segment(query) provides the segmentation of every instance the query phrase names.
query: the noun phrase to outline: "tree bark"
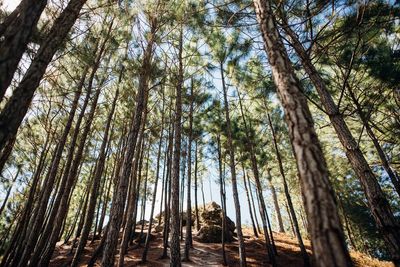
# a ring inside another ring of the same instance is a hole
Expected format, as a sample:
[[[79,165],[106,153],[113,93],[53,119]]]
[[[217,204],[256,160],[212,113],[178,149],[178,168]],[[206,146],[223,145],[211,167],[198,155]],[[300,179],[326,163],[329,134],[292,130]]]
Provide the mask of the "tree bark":
[[[334,194],[329,179],[326,163],[313,124],[313,120],[300,84],[294,72],[278,31],[275,19],[272,12],[271,2],[266,0],[254,0],[254,4],[258,21],[263,38],[266,52],[267,52],[275,83],[277,87],[278,95],[285,111],[285,117],[287,122],[299,173],[303,196],[310,225],[311,239],[317,266],[353,266],[345,243],[344,236],[339,217]]]
[[[0,150],[1,152],[7,142],[15,136],[20,125],[27,112],[35,92],[45,72],[48,65],[56,52],[63,43],[69,31],[77,19],[81,9],[86,0],[71,0],[63,11],[54,23],[48,35],[44,40],[31,64],[17,88],[13,92],[13,94],[4,107],[0,114]]]
[[[254,219],[254,217],[253,212],[251,208],[251,204],[249,192],[247,184],[246,172],[244,166],[243,161],[242,163],[243,181],[245,189],[246,195],[247,200],[249,208],[250,218],[251,219],[254,236],[257,238],[259,237],[258,233]]]
[[[384,238],[387,247],[392,257],[393,262],[400,266],[400,226],[393,214],[389,204],[377,180],[343,118],[327,88],[325,83],[315,68],[304,48],[291,28],[285,23],[284,29],[289,36],[295,49],[301,60],[305,70],[313,83],[320,97],[321,101],[340,140],[346,152],[347,157],[360,181],[367,198],[368,204],[378,228]],[[394,184],[399,195],[400,193],[400,184],[395,181]],[[389,167],[388,169],[390,173],[390,166],[383,164]],[[384,154],[381,160],[385,158]],[[350,88],[347,83],[346,86]]]
[[[11,82],[18,65],[28,44],[34,30],[47,3],[47,0],[23,0],[16,9],[17,13],[12,12],[6,21],[5,21],[7,25],[2,24],[4,27],[0,36],[2,40],[0,43],[0,102],[1,102],[7,89]]]

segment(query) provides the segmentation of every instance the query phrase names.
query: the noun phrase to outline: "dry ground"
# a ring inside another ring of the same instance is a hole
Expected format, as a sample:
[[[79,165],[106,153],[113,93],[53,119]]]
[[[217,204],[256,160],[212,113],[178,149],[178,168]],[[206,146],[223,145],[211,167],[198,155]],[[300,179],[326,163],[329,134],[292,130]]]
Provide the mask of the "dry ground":
[[[169,266],[169,259],[159,259],[162,252],[162,234],[155,234],[155,238],[151,243],[148,255],[148,262],[145,264],[140,263],[143,247],[129,249],[125,258],[125,267],[135,266],[164,267]],[[222,266],[221,248],[221,244],[212,243],[210,244],[199,243],[194,236],[193,248],[190,253],[191,257],[191,262],[185,262],[181,266]],[[286,267],[299,267],[303,266],[300,251],[298,248],[296,239],[287,234],[278,233],[274,233],[274,236],[278,253],[277,261],[279,266]],[[263,240],[254,238],[249,231],[245,231],[245,240],[248,266],[271,266],[268,264],[265,246]],[[357,252],[352,252],[351,255],[356,266],[363,267],[393,267],[393,263],[379,261]],[[59,244],[50,265],[51,267],[67,266],[73,256],[69,254],[71,248],[70,244],[63,245]],[[227,244],[226,248],[228,261],[228,266],[239,266],[238,261],[238,252],[237,242]],[[80,266],[85,266],[90,258],[99,241],[96,241],[86,247]],[[309,241],[305,241],[308,252],[311,253]],[[181,242],[181,246],[184,247],[184,242]],[[100,264],[95,265],[100,267]]]

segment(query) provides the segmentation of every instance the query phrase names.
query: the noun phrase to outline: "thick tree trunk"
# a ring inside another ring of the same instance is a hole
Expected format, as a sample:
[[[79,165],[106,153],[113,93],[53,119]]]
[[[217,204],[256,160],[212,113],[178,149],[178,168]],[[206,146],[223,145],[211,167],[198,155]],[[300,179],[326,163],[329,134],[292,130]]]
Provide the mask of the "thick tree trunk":
[[[327,168],[320,144],[314,129],[313,120],[300,84],[294,72],[278,31],[275,19],[272,12],[271,2],[264,0],[254,0],[255,9],[260,28],[264,41],[265,49],[267,53],[280,100],[284,108],[286,121],[288,125],[290,137],[297,163],[303,196],[310,225],[311,239],[317,266],[353,266],[345,243],[344,236],[339,217],[334,194],[330,182]]]
[[[193,91],[194,84],[193,79],[191,83],[190,94],[189,122],[188,144],[187,165],[188,163],[187,176],[187,195],[186,226],[185,241],[184,258],[185,262],[190,260],[190,249],[192,246],[192,223],[191,192],[192,162],[192,143],[193,135],[192,131],[193,125],[193,119],[194,99],[194,95]]]
[[[239,244],[239,258],[241,267],[246,267],[246,255],[244,241],[241,224],[241,215],[239,198],[238,193],[236,173],[235,162],[235,148],[233,144],[232,129],[230,118],[228,101],[227,94],[227,89],[225,83],[224,72],[223,68],[223,64],[221,61],[220,66],[220,72],[222,81],[224,104],[226,129],[228,142],[228,146],[230,159],[230,167],[232,184],[234,205],[235,207],[236,222],[236,226],[237,236]]]
[[[0,102],[1,102],[7,89],[11,82],[18,65],[29,42],[31,36],[47,3],[47,0],[23,0],[16,9],[16,13],[11,13],[10,17],[6,18],[4,26],[0,35],[1,39],[0,46]]]
[[[15,136],[20,125],[27,112],[35,92],[45,72],[48,65],[56,52],[63,43],[69,31],[77,19],[81,9],[86,0],[71,0],[63,11],[54,23],[48,35],[44,40],[31,64],[17,88],[13,92],[13,94],[4,107],[0,115],[0,150],[1,152],[7,142]]]
[[[322,78],[316,70],[304,48],[291,28],[286,24],[284,28],[290,38],[295,49],[301,60],[305,70],[312,81],[320,97],[322,103],[326,111],[350,162],[363,187],[368,203],[377,226],[383,236],[394,263],[400,266],[400,226],[395,218],[388,202],[377,180],[343,118],[332,98]],[[392,176],[396,190],[400,195],[400,183]],[[380,154],[383,165],[388,167],[386,170],[390,172],[390,166],[384,163],[386,158],[384,154]],[[368,127],[368,122],[363,124]],[[349,88],[348,83],[346,86]]]
[[[171,230],[170,253],[170,267],[180,267],[181,265],[180,240],[179,235],[180,235],[179,194],[181,147],[181,133],[182,105],[183,75],[183,61],[182,57],[183,49],[183,25],[181,25],[179,36],[178,58],[179,62],[177,81],[176,88],[175,106],[174,129],[174,149],[172,165],[171,186]]]

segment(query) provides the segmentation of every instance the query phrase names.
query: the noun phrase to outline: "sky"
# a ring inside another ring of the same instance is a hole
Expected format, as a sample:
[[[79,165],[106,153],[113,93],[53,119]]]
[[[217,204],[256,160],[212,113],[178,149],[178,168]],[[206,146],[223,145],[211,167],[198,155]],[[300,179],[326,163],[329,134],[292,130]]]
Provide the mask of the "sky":
[[[13,11],[17,6],[20,2],[20,0],[0,0],[1,5],[4,10],[9,11]]]

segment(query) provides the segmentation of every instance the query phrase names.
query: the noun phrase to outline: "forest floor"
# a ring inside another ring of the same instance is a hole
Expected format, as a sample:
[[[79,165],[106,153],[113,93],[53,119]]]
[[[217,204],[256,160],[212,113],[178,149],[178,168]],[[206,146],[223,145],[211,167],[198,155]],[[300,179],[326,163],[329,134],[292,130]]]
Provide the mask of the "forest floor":
[[[190,252],[191,261],[182,263],[182,266],[194,267],[197,266],[222,266],[222,256],[221,244],[213,243],[200,243],[194,234],[193,247]],[[161,233],[154,233],[154,237],[150,245],[146,264],[142,264],[140,261],[143,250],[143,245],[136,248],[130,248],[125,257],[125,266],[139,266],[160,267],[169,266],[169,259],[160,259],[163,250]],[[299,267],[303,266],[302,257],[295,238],[288,234],[274,232],[274,237],[278,253],[277,260],[278,266],[291,267]],[[264,241],[253,236],[247,228],[244,232],[246,249],[247,261],[249,267],[256,266],[272,266],[268,264]],[[67,266],[71,260],[73,255],[70,254],[71,246],[71,242],[64,244],[60,242],[57,247],[50,264],[51,267]],[[358,252],[352,252],[351,255],[356,266],[361,267],[390,267],[395,266],[391,263],[377,260]],[[228,266],[239,266],[238,257],[238,245],[236,241],[231,243],[226,244],[226,251]],[[80,266],[86,266],[95,248],[96,248],[100,240],[96,240],[85,248]],[[311,253],[310,241],[305,240],[306,249]],[[182,249],[185,241],[181,241]],[[100,266],[99,260],[95,266]]]

